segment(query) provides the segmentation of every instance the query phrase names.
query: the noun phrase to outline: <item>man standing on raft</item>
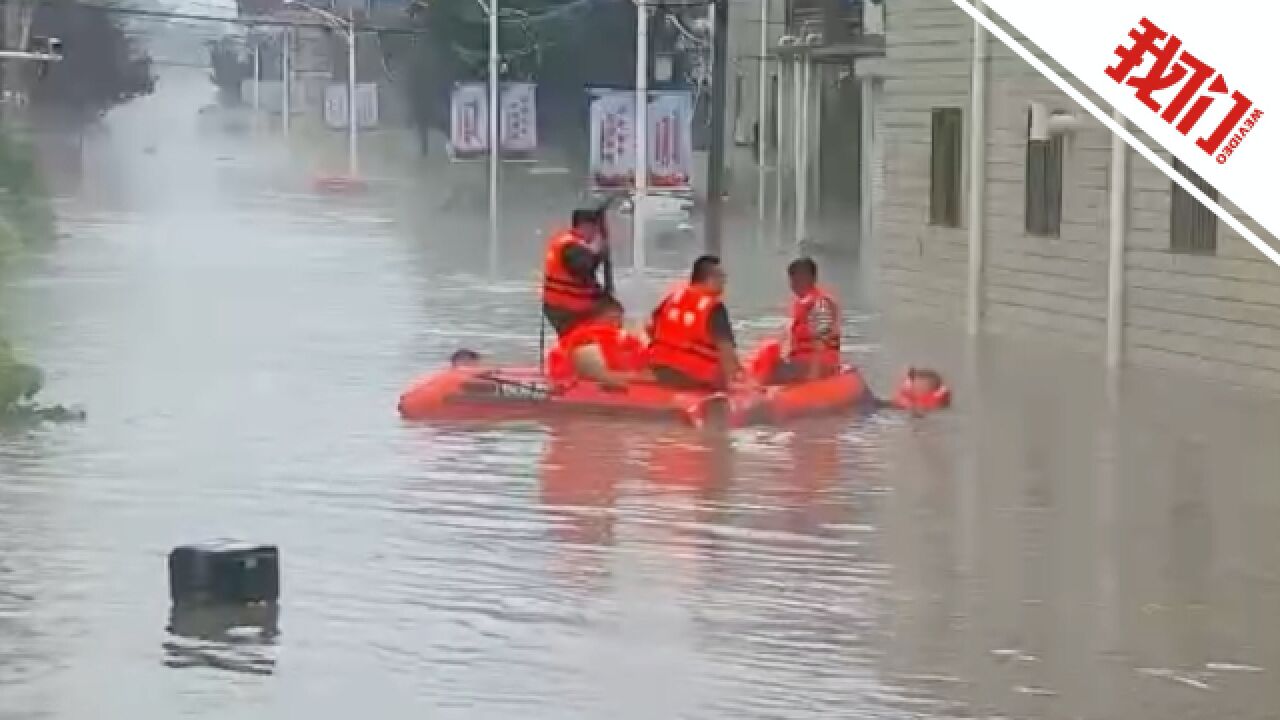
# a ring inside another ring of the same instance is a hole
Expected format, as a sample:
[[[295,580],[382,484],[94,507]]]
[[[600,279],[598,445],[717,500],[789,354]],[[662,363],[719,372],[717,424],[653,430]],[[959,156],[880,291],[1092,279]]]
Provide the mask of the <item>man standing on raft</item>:
[[[545,255],[542,294],[543,315],[557,333],[557,337],[562,337],[595,314],[599,302],[613,291],[604,207],[574,209],[571,219],[571,227],[552,236]],[[597,276],[602,265],[604,269],[602,282]]]

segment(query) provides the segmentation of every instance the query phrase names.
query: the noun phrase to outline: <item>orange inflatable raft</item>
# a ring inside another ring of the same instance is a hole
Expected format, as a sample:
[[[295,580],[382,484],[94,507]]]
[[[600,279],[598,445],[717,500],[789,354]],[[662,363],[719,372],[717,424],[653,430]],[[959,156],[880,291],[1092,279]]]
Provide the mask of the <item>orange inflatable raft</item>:
[[[848,411],[872,399],[859,371],[848,367],[834,376],[800,384],[753,389],[746,387],[722,393],[683,391],[646,383],[636,383],[620,388],[607,387],[587,379],[559,385],[552,383],[535,368],[494,369],[467,367],[439,371],[418,379],[399,399],[399,414],[409,421],[510,419],[537,418],[560,414],[621,416],[701,424],[716,414],[730,427],[779,423],[796,418]]]

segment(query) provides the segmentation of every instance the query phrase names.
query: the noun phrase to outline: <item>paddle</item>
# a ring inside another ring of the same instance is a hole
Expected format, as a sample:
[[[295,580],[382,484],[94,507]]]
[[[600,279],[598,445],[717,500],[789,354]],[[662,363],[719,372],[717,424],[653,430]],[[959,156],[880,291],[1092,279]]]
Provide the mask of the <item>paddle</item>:
[[[603,242],[602,259],[604,278],[604,288],[607,295],[614,298],[615,285],[612,261],[612,251],[607,224],[607,212],[612,204],[620,195],[608,195],[597,209],[599,231]]]
[[[538,355],[539,361],[539,373],[545,375],[545,343],[546,341],[545,330],[547,322],[545,315],[540,313],[539,344],[539,351]]]

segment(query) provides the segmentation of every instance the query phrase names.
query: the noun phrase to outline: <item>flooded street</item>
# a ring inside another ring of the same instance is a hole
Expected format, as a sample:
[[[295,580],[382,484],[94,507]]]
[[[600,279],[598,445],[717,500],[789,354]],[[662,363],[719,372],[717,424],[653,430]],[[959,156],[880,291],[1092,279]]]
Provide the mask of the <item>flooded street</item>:
[[[13,269],[2,306],[13,345],[48,371],[48,401],[83,404],[88,422],[0,435],[0,719],[52,718],[908,718],[1113,718],[1164,720],[1280,717],[1280,403],[1143,370],[1129,373],[1113,396],[1097,363],[1006,339],[967,349],[953,329],[885,326],[870,279],[839,263],[823,266],[849,302],[853,353],[882,394],[907,362],[935,365],[953,379],[958,407],[932,419],[852,418],[741,432],[714,444],[682,428],[588,420],[470,428],[405,425],[394,406],[406,384],[463,344],[514,362],[530,360],[539,346],[535,280],[538,234],[557,210],[510,206],[501,282],[485,277],[484,219],[440,209],[449,167],[420,179],[370,151],[371,193],[360,199],[323,198],[308,189],[315,167],[284,152],[276,137],[201,133],[195,118],[209,87],[198,72],[112,113],[105,131],[86,139],[84,178],[58,202],[63,241]],[[280,545],[284,574],[279,614],[171,616],[164,561],[172,546],[222,536]],[[732,309],[746,337],[780,326],[786,298],[781,258],[728,253]]]

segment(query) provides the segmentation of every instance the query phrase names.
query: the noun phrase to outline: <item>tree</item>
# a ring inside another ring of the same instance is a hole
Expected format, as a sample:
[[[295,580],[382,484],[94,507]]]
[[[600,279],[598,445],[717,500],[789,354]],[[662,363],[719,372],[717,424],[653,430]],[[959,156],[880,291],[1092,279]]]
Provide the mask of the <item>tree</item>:
[[[585,88],[594,85],[630,85],[634,80],[635,8],[626,2],[592,2],[585,0],[513,0],[502,3],[501,47],[504,79],[537,81],[539,85],[539,135],[544,143],[561,146],[575,154],[585,153],[586,113]],[[396,41],[390,54],[408,71],[410,102],[417,120],[447,133],[449,126],[449,97],[454,82],[487,80],[488,44],[487,16],[475,0],[442,0],[411,5],[407,25],[424,30],[426,35]]]
[[[233,36],[227,36],[209,43],[210,58],[212,69],[212,81],[218,88],[227,104],[238,105],[243,102],[242,95],[243,81],[252,76],[252,63],[243,58],[242,45],[238,38]]]
[[[155,84],[149,55],[137,48],[125,33],[118,18],[111,15],[107,7],[95,7],[58,2],[43,2],[36,5],[32,27],[33,36],[57,37],[63,41],[63,60],[46,66],[43,76],[31,85],[32,104],[37,108],[74,123],[95,121],[112,108],[133,98],[153,92]]]

